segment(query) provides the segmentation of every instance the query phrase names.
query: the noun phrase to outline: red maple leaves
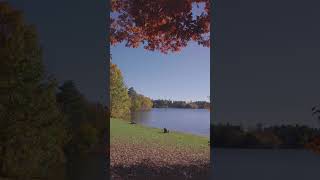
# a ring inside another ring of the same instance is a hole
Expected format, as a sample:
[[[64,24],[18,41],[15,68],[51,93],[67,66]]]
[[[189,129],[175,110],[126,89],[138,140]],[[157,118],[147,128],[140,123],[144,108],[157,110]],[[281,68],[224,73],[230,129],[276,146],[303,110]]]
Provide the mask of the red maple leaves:
[[[145,49],[153,51],[158,50],[164,53],[180,51],[184,47],[186,47],[189,41],[194,41],[201,45],[208,47],[210,46],[210,39],[209,35],[210,31],[210,21],[209,0],[130,0],[113,0],[112,3],[110,38],[111,45],[114,45],[118,43],[125,42],[127,47],[131,47],[135,48],[143,44]],[[193,6],[196,4],[202,4],[203,7],[199,15],[195,15],[193,11]]]

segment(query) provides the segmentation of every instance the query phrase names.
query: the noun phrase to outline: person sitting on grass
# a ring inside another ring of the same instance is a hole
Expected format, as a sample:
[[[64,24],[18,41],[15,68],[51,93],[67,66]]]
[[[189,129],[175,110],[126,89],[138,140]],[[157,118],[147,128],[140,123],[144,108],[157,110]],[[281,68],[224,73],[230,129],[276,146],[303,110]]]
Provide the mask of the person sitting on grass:
[[[169,130],[165,128],[164,129],[164,133],[169,133]]]

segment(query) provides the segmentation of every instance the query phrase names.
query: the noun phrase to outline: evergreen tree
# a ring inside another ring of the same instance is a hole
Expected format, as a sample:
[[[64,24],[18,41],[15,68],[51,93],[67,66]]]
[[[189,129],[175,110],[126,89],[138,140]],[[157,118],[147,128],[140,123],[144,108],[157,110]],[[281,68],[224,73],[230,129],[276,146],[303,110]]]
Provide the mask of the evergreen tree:
[[[133,89],[135,88],[131,87],[128,89],[128,93],[130,97],[133,97],[137,95],[137,92]]]

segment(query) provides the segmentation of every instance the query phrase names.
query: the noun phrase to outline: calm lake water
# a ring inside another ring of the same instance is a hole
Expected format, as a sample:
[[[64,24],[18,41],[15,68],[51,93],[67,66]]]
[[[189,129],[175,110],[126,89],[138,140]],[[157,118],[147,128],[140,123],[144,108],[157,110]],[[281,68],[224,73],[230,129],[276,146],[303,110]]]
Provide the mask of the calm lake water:
[[[303,150],[266,150],[232,149],[222,149],[218,148],[213,150],[211,154],[213,161],[213,165],[212,176],[214,180],[235,180],[239,179],[250,180],[300,180],[304,179],[306,180],[319,179],[315,177],[320,177],[319,169],[320,163],[320,156],[309,151]]]
[[[190,109],[168,108],[153,108],[152,110],[143,112],[137,112],[133,114],[132,118],[134,122],[147,126],[151,127],[160,128],[166,128],[172,131],[176,131],[194,134],[209,137],[210,135],[210,111],[206,109]]]

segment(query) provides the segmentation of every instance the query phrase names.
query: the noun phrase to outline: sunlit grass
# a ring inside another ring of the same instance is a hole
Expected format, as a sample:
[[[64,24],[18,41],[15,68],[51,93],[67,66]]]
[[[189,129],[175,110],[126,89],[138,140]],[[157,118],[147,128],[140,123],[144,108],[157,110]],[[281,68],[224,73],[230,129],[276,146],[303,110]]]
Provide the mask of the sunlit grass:
[[[183,133],[177,132],[163,133],[163,130],[161,129],[146,127],[141,125],[133,124],[128,124],[130,122],[112,118],[110,122],[111,140],[111,144],[114,142],[120,143],[125,142],[137,143],[147,145],[152,145],[169,146],[176,147],[191,148],[196,150],[199,149],[209,148],[208,142],[210,138]]]

